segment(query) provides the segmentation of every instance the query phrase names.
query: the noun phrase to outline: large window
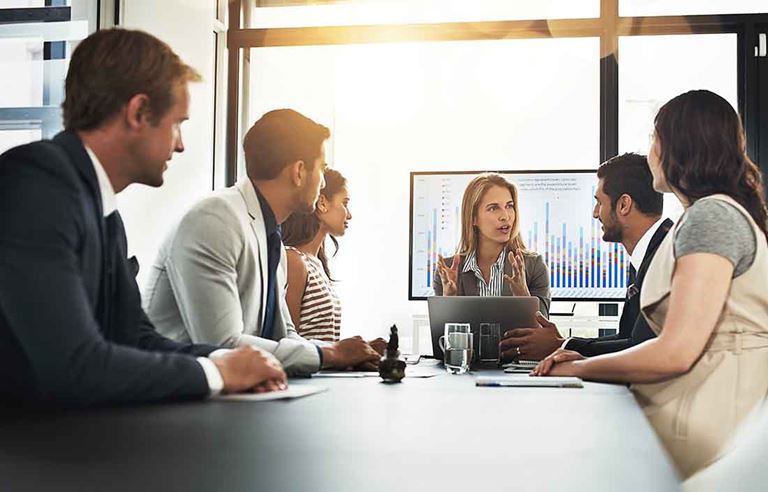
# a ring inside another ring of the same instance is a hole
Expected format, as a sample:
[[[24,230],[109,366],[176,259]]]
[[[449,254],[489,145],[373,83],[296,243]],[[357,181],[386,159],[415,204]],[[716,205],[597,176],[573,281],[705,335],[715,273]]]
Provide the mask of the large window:
[[[96,9],[95,2],[87,0],[59,1],[55,0],[37,1],[0,0],[0,72],[3,78],[2,89],[0,93],[0,152],[19,144],[45,137],[51,137],[61,129],[60,107],[64,96],[64,80],[70,55],[76,44],[95,29]]]
[[[334,265],[345,300],[345,326],[364,333],[369,319],[391,320],[410,327],[411,315],[426,311],[422,305],[407,304],[408,171],[560,169],[596,168],[601,161],[625,151],[647,152],[654,113],[668,99],[691,89],[706,88],[721,94],[741,113],[754,157],[768,123],[760,108],[766,100],[764,74],[768,57],[759,58],[759,36],[768,20],[766,2],[664,1],[614,0],[559,2],[488,0],[259,0],[229,3],[242,6],[242,15],[230,17],[230,98],[227,149],[228,183],[242,173],[241,137],[251,123],[269,109],[291,106],[331,128],[332,139],[326,153],[330,162],[349,178],[354,219]],[[680,210],[671,199],[668,213],[673,216]]]
[[[377,44],[260,48],[251,50],[249,123],[268,110],[285,107],[295,109],[331,128],[332,136],[326,159],[348,178],[353,219],[333,268],[342,297],[357,300],[345,306],[345,326],[362,325],[370,314],[397,304],[408,288],[399,261],[407,255],[408,233],[409,175],[410,171],[564,169],[593,169],[599,161],[599,38],[563,38],[515,40]],[[370,264],[376,271],[376,295],[362,299],[358,294],[372,289],[370,277],[361,274],[360,266]],[[396,258],[393,268],[375,268],[372,264]],[[586,218],[592,210],[583,210]]]
[[[619,148],[621,152],[632,151],[646,153],[648,149],[649,137],[653,127],[653,119],[660,106],[673,97],[692,89],[708,89],[720,95],[730,102],[734,108],[738,108],[737,34],[703,34],[698,35],[646,36],[621,37],[619,43],[620,60],[619,69]],[[689,56],[694,53],[706,53],[706,56]]]
[[[597,38],[379,44],[252,49],[251,54],[251,91],[249,121],[254,121],[266,111],[281,107],[292,107],[331,127],[334,136],[329,158],[341,166],[364,169],[366,174],[388,174],[393,170],[469,168],[486,169],[589,167],[599,161],[599,42]],[[556,134],[561,146],[545,149],[549,135]]]

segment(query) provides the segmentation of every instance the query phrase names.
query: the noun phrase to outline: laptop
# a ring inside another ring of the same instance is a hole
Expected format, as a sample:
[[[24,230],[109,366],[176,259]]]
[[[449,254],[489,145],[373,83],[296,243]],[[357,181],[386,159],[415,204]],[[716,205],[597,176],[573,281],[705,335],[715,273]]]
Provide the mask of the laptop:
[[[537,326],[535,314],[539,309],[539,301],[537,297],[515,297],[507,296],[491,297],[469,296],[433,296],[427,298],[432,345],[434,357],[440,360],[444,358],[443,352],[439,345],[439,338],[444,335],[444,323],[469,323],[473,334],[475,351],[479,345],[481,324],[488,323],[498,323],[500,327],[500,336],[510,329],[517,328],[533,327]]]

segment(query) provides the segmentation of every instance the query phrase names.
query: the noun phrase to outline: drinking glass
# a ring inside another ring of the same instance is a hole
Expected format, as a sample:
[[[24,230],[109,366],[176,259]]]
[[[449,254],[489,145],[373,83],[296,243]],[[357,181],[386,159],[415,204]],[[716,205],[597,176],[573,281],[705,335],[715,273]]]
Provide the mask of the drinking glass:
[[[440,337],[439,344],[444,353],[444,362],[447,371],[452,374],[463,374],[467,372],[470,366],[471,362],[473,347],[473,341],[471,329],[469,323],[446,323],[445,326],[444,336]]]

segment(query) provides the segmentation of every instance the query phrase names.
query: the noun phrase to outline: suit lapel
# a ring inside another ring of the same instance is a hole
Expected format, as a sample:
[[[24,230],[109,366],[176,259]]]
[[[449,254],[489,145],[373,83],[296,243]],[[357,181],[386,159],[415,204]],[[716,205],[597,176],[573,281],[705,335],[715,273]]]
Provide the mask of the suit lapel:
[[[471,296],[475,296],[479,295],[479,291],[476,278],[474,272],[471,271],[467,272],[459,273],[460,278],[461,288],[457,293],[458,295]]]
[[[261,286],[261,308],[259,311],[259,320],[258,325],[260,334],[263,327],[265,311],[267,300],[268,264],[268,255],[267,242],[264,219],[261,210],[259,201],[252,183],[248,178],[242,178],[236,185],[246,205],[247,210],[251,219],[250,225],[257,242],[259,267]]]
[[[645,275],[651,263],[656,251],[671,228],[674,223],[669,219],[665,219],[655,232],[651,239],[636,276],[635,285],[639,289],[642,284]]]
[[[106,226],[103,214],[103,206],[100,189],[94,166],[81,140],[75,133],[64,131],[54,137],[53,142],[60,146],[68,155],[75,168],[84,181],[92,199],[95,205],[93,209],[95,218],[100,230],[102,250],[102,255],[106,257]]]
[[[90,192],[92,198],[97,206],[95,212],[100,216],[102,215],[103,205],[101,199],[100,190],[97,177],[90,158],[82,142],[78,136],[72,132],[64,131],[54,137],[53,142],[61,148],[68,154],[69,158],[87,186]]]
[[[502,278],[502,296],[513,296],[511,288],[505,278]],[[505,254],[504,262],[503,275],[506,276],[511,276],[512,273],[511,266]],[[526,268],[526,275],[528,272]]]
[[[64,151],[83,181],[93,203],[92,212],[99,231],[102,270],[98,304],[96,308],[96,317],[101,320],[102,330],[109,331],[109,307],[110,291],[109,278],[110,260],[107,246],[106,225],[103,215],[103,207],[98,179],[91,160],[80,138],[75,133],[64,131],[56,135],[52,141]]]
[[[478,290],[474,272],[471,271],[467,272],[463,272],[466,260],[465,256],[459,256],[458,276],[457,295],[462,296],[474,296],[478,295]]]

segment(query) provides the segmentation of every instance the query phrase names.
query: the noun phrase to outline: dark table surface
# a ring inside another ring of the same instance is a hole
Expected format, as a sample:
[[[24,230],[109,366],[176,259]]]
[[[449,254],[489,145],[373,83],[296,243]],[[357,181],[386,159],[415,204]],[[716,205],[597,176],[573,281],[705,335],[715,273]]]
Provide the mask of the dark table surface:
[[[630,392],[622,386],[585,383],[584,389],[475,388],[473,375],[442,376],[426,379],[407,379],[396,385],[381,384],[378,378],[291,380],[291,384],[328,386],[329,391],[299,399],[263,402],[231,402],[215,401],[43,413],[4,414],[0,423],[0,490],[168,490],[367,491],[584,490],[661,491],[679,489],[674,469]]]

